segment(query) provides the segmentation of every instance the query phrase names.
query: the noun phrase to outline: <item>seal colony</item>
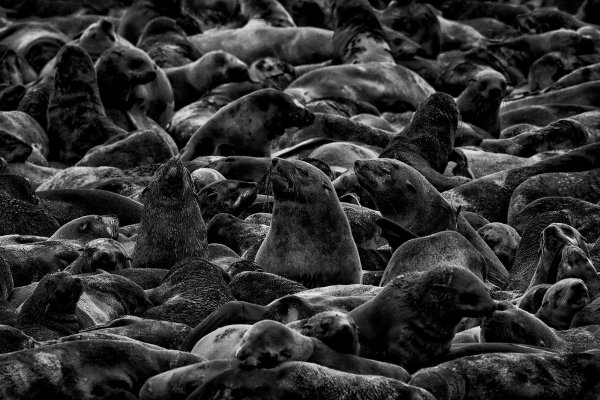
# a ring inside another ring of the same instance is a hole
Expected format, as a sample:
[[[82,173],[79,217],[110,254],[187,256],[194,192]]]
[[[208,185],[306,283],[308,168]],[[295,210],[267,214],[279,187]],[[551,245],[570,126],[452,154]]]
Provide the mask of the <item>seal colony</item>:
[[[87,1],[7,0],[1,5],[0,50],[0,399],[267,399],[558,400],[600,398],[600,192],[596,178],[600,169],[600,25],[596,1],[332,0],[169,0]]]

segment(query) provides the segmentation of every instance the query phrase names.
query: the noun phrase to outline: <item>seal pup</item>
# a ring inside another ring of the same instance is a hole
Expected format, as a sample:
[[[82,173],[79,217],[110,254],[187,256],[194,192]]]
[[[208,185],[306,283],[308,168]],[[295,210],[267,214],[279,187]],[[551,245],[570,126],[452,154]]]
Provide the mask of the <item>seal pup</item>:
[[[119,135],[126,135],[126,131],[117,127],[107,118],[100,98],[94,66],[90,57],[83,49],[74,45],[65,45],[58,54],[53,86],[48,103],[48,135],[50,139],[50,158],[66,163],[71,164],[79,160],[90,148],[103,143],[110,138]]]
[[[270,157],[271,153],[270,147],[272,139],[283,134],[285,129],[294,126],[308,126],[314,121],[314,114],[285,93],[274,89],[262,89],[242,97],[221,108],[200,128],[191,137],[181,153],[182,161],[190,161],[198,156],[207,155],[243,155],[257,157]],[[241,125],[240,120],[246,121]]]
[[[255,260],[265,271],[277,274],[296,281],[309,288],[334,284],[352,284],[361,282],[361,267],[357,248],[352,238],[349,222],[343,211],[331,182],[323,172],[305,162],[276,159],[272,161],[270,174],[275,200],[272,220],[269,232],[259,249]]]
[[[498,138],[500,134],[500,123],[499,112],[501,103],[507,92],[507,82],[505,76],[491,68],[477,73],[472,79],[467,87],[459,96],[456,101],[459,110],[463,121],[470,123],[490,133],[493,137]]]
[[[189,257],[208,258],[208,246],[206,240],[206,228],[192,183],[189,171],[184,166],[182,160],[178,157],[173,157],[157,170],[150,184],[144,191],[145,201],[138,236],[132,256],[132,268],[163,268],[168,269],[177,262]]]
[[[464,177],[448,177],[443,174],[451,157],[455,159],[457,155],[454,147],[454,143],[459,116],[459,111],[455,101],[451,96],[439,92],[431,95],[419,105],[411,120],[410,124],[391,140],[387,147],[380,153],[379,158],[391,158],[404,162],[417,170],[431,182],[438,190],[443,191],[460,185],[471,180]]]

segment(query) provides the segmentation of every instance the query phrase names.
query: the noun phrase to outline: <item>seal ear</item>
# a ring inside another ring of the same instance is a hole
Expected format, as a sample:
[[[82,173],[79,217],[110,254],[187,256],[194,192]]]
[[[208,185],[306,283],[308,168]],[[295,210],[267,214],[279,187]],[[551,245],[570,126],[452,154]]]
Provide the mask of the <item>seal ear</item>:
[[[89,225],[89,221],[86,221],[82,223],[78,226],[78,231],[81,232],[82,232],[88,229]]]

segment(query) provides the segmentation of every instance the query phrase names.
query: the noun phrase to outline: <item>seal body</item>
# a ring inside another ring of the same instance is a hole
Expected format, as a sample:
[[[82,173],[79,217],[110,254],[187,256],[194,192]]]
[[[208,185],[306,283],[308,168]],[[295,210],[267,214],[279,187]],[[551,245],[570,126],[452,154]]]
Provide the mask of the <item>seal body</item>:
[[[305,126],[311,124],[314,119],[314,114],[287,95],[274,89],[263,89],[247,95],[223,107],[208,121],[194,133],[182,151],[182,161],[189,161],[199,156],[206,155],[244,155],[258,157],[270,157],[270,141],[283,134],[285,129],[294,126]]]
[[[106,116],[99,94],[95,70],[90,58],[84,50],[77,46],[67,44],[58,54],[54,84],[50,97],[48,107],[48,135],[51,140],[50,157],[68,163],[73,163],[83,157],[90,148],[103,143],[111,137],[127,133],[111,122]]]
[[[298,281],[308,287],[325,286],[333,284],[345,284],[360,283],[362,271],[356,246],[352,238],[349,224],[330,181],[321,171],[303,162],[274,159],[271,168],[271,177],[275,199],[272,222],[269,231],[256,256],[256,262],[267,271]]]
[[[500,133],[500,120],[499,115],[500,105],[506,93],[507,87],[507,82],[504,76],[500,73],[494,70],[486,70],[477,73],[466,89],[461,93],[456,101],[462,117],[463,121],[471,123],[480,128],[488,132],[494,137],[499,137]]]
[[[132,268],[163,268],[168,269],[177,262],[189,257],[195,257],[208,258],[208,248],[206,240],[206,227],[196,197],[190,175],[179,158],[175,156],[159,168],[144,195],[146,200],[143,209],[139,233],[132,257]]]

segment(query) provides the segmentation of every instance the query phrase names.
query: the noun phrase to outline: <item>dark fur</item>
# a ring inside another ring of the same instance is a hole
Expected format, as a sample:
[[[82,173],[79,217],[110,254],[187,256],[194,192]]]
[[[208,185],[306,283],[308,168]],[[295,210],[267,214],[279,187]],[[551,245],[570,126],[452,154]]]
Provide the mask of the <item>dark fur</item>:
[[[189,172],[178,157],[174,157],[158,169],[151,183],[144,191],[145,200],[138,237],[132,257],[132,268],[162,268],[169,269],[176,263],[188,257],[197,257],[206,258],[208,254],[206,238],[206,229],[193,187]]]

